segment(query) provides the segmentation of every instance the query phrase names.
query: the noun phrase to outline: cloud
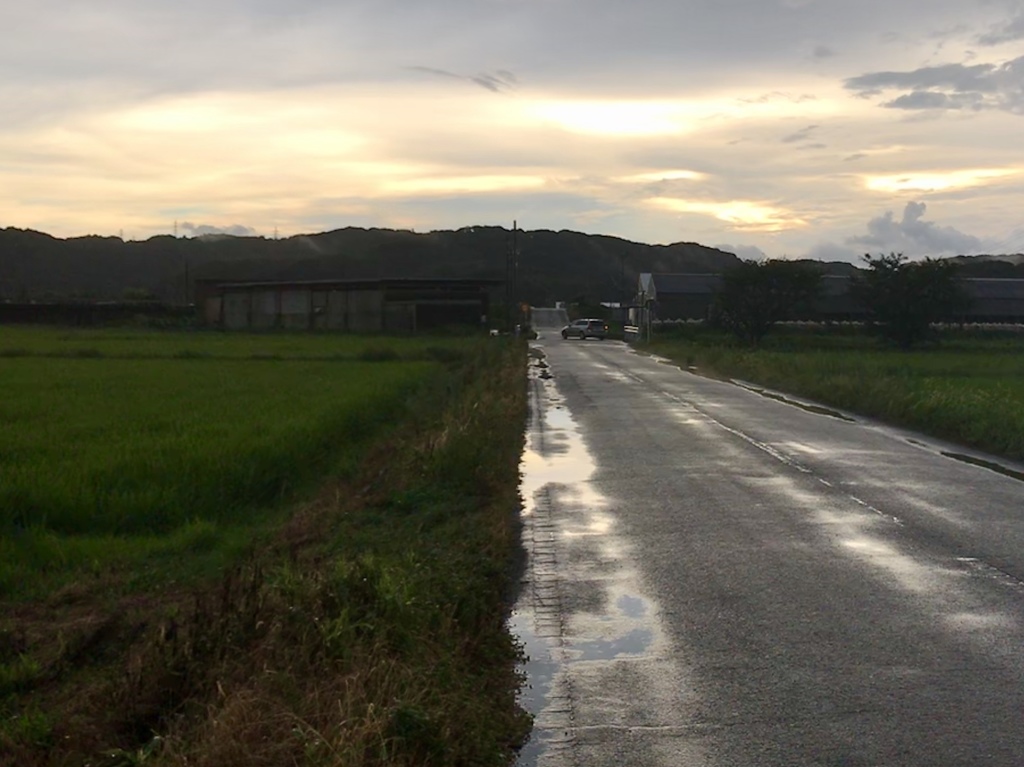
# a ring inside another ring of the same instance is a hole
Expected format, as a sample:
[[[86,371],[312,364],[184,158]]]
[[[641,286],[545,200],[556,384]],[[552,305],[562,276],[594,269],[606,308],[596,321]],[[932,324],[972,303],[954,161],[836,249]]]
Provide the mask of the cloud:
[[[780,91],[773,91],[754,97],[748,97],[738,98],[737,102],[741,104],[767,104],[775,102],[783,102],[793,104],[799,104],[818,100],[816,95],[808,93],[797,94]]]
[[[735,199],[724,201],[698,200],[665,197],[653,197],[646,200],[647,204],[653,207],[678,213],[710,216],[728,224],[735,231],[766,232],[777,232],[805,227],[807,223],[793,212],[773,204],[757,201]]]
[[[908,91],[902,95],[881,105],[887,108],[913,110],[941,109],[946,110],[1000,110],[1024,115],[1024,56],[1000,64],[986,63],[969,65],[957,63],[926,67],[910,71],[887,71],[870,73],[847,79],[844,84],[845,88],[864,98],[877,96],[887,91]]]
[[[812,51],[811,56],[815,59],[823,59],[835,57],[838,54],[831,48],[824,45],[816,45]]]
[[[863,253],[846,245],[832,242],[823,242],[815,245],[810,248],[805,257],[816,261],[827,262],[839,261],[853,263],[858,263]]]
[[[912,192],[934,192],[969,188],[998,183],[1003,180],[1012,179],[1021,172],[1012,168],[978,168],[947,171],[914,172],[891,175],[864,175],[863,180],[867,189],[889,193]]]
[[[923,219],[928,207],[923,202],[913,201],[905,206],[902,217],[897,221],[892,211],[887,211],[882,215],[870,220],[867,225],[867,234],[846,239],[847,244],[864,246],[880,252],[900,252],[910,256],[966,255],[983,252],[988,247],[984,239],[960,231],[950,226],[944,226]]]
[[[943,109],[957,110],[964,109],[980,110],[984,108],[984,98],[978,93],[958,94],[949,94],[941,92],[916,90],[883,104],[884,107],[910,110]]]
[[[927,205],[919,200],[906,203],[901,217],[897,218],[891,210],[868,220],[865,234],[847,237],[840,242],[824,241],[813,245],[806,254],[807,258],[822,261],[840,261],[859,263],[865,253],[872,254],[896,252],[911,258],[942,257],[1010,252],[1007,246],[1011,240],[999,241],[993,238],[980,237],[925,219]]]
[[[194,237],[199,237],[209,235],[226,235],[242,237],[247,236],[256,236],[256,231],[250,227],[237,224],[225,227],[221,227],[203,224],[196,224],[186,221],[179,224],[180,229]]]
[[[719,244],[712,246],[722,251],[734,254],[743,260],[752,261],[762,261],[768,258],[767,254],[758,247],[749,245],[739,245]]]
[[[977,43],[984,46],[993,46],[1008,42],[1024,39],[1024,11],[1013,18],[991,27],[989,32],[976,38]]]
[[[810,125],[784,137],[781,140],[782,143],[795,143],[807,140],[814,131],[820,127],[815,124],[814,125]]]
[[[492,92],[504,92],[515,88],[518,84],[518,79],[515,74],[507,70],[497,70],[492,73],[482,73],[475,75],[462,75],[438,68],[423,66],[411,66],[406,69],[445,78],[470,82]]]

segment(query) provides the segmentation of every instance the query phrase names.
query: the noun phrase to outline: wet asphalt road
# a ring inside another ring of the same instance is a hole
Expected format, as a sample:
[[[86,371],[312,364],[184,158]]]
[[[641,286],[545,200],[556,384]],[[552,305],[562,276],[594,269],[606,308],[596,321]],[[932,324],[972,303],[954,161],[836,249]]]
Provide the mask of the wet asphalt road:
[[[1024,482],[941,454],[957,448],[876,424],[815,413],[733,384],[710,380],[642,355],[615,341],[566,341],[542,330],[531,365],[533,412],[523,470],[525,537],[531,561],[513,621],[531,657],[525,703],[536,715],[535,735],[519,759],[521,765],[653,765],[762,766],[1024,765]]]

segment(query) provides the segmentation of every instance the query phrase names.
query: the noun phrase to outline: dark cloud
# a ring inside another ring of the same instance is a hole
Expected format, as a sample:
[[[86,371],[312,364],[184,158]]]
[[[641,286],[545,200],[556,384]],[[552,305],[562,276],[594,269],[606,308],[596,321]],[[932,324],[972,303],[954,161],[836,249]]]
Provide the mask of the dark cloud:
[[[991,64],[980,64],[968,66],[961,64],[947,64],[937,66],[925,67],[907,72],[890,71],[871,73],[848,79],[844,83],[845,87],[863,96],[875,96],[886,90],[899,89],[914,89],[945,88],[960,92],[991,92],[998,89],[992,76],[997,67]]]
[[[863,97],[877,96],[885,91],[898,90],[909,91],[881,105],[887,108],[910,110],[1001,110],[1016,114],[1024,114],[1024,56],[998,65],[989,63],[971,65],[951,64],[921,68],[904,72],[887,71],[866,74],[846,80],[845,87]]]
[[[781,140],[782,143],[798,143],[809,139],[811,134],[821,126],[816,124],[812,124],[793,133],[783,137]]]
[[[220,227],[203,224],[196,224],[186,221],[179,225],[181,230],[195,237],[211,235],[250,236],[255,236],[257,232],[253,229],[242,225],[233,225],[225,227]]]
[[[833,49],[824,45],[817,45],[813,50],[811,54],[812,58],[819,59],[824,59],[833,57],[837,55]]]
[[[463,80],[468,78],[442,69],[417,65],[408,67],[409,70],[416,71],[450,79]]]
[[[911,110],[943,109],[950,110],[971,110],[978,111],[985,108],[985,98],[979,93],[955,93],[951,94],[938,91],[924,91],[916,90],[883,104],[884,107]]]
[[[858,152],[849,155],[843,158],[843,162],[851,162],[861,160],[868,156],[866,153]]]
[[[503,92],[518,86],[518,79],[513,73],[507,70],[497,70],[493,73],[483,73],[475,75],[462,75],[438,68],[422,66],[411,66],[407,69],[450,79],[470,82],[493,92]]]
[[[1015,17],[1001,24],[993,26],[988,33],[979,36],[976,40],[978,44],[986,46],[992,46],[1014,41],[1024,39],[1024,11]]]

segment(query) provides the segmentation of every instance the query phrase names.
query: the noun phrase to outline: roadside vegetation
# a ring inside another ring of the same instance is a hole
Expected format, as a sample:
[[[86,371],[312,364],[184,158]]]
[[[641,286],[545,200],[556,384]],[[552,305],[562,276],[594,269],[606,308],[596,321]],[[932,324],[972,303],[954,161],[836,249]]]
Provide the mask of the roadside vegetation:
[[[864,257],[866,268],[853,282],[851,294],[865,311],[865,322],[854,324],[814,323],[816,305],[823,301],[817,264],[777,261],[745,262],[723,272],[709,321],[661,330],[647,347],[703,374],[740,379],[911,428],[1014,459],[1024,460],[1024,336],[1011,332],[968,330],[952,324],[969,307],[969,299],[958,279],[955,263],[929,259],[913,263],[898,254]]]
[[[933,259],[911,262],[901,254],[864,255],[864,272],[852,280],[849,293],[864,312],[868,329],[880,338],[905,350],[937,338],[933,331],[935,324],[958,321],[970,306],[970,298],[958,279],[960,269],[955,262]],[[821,264],[806,261],[765,260],[742,262],[723,271],[710,313],[710,323],[715,327],[729,331],[742,344],[756,348],[777,324],[799,320],[812,321],[819,318],[821,305],[831,299],[823,294]]]
[[[740,379],[911,428],[1019,460],[1024,460],[1024,341],[1020,334],[944,329],[941,346],[934,343],[909,352],[884,344],[855,325],[824,328],[779,327],[755,349],[738,342],[730,333],[698,325],[689,325],[661,331],[647,348],[706,374]]]
[[[518,651],[504,623],[518,555],[518,466],[525,416],[524,347],[507,339],[421,338],[28,331],[0,333],[0,424],[0,765],[344,765],[505,764],[530,725],[515,703]]]

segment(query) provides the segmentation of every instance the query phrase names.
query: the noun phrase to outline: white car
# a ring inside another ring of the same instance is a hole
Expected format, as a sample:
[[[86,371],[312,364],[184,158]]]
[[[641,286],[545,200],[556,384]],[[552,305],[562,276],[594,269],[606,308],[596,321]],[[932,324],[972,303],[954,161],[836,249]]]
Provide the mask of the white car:
[[[591,318],[576,320],[561,329],[561,335],[564,340],[573,337],[583,340],[587,338],[596,338],[600,340],[607,338],[608,332],[608,325],[604,320]]]

